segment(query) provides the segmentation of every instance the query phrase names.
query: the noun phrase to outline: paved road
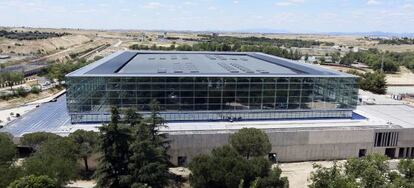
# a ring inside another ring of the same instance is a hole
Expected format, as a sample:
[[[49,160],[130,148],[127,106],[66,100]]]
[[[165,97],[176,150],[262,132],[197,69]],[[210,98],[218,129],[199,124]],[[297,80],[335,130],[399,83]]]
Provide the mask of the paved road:
[[[37,108],[31,111],[26,114],[21,118],[15,120],[8,125],[2,129],[0,129],[1,132],[10,132],[13,136],[18,137],[22,136],[24,134],[34,132],[39,132],[43,131],[48,132],[52,132],[59,129],[61,127],[70,124],[70,120],[69,115],[67,111],[66,100],[66,94],[61,96],[60,96],[56,102],[50,102],[42,104]]]

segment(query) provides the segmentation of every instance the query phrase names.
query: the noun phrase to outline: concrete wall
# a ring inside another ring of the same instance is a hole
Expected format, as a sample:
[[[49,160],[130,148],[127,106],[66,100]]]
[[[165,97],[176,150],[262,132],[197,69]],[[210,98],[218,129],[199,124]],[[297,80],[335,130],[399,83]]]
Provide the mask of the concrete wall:
[[[414,147],[414,129],[383,129],[379,130],[373,129],[345,130],[302,130],[298,131],[292,130],[287,131],[275,130],[265,130],[269,137],[272,147],[271,153],[276,153],[280,162],[308,161],[313,160],[325,160],[344,159],[352,157],[358,157],[359,149],[365,149],[367,154],[374,153],[385,153],[385,149],[391,147],[374,147],[374,142],[375,132],[382,131],[399,131],[399,137],[398,146],[396,146],[396,157],[398,156],[398,147]],[[172,141],[170,150],[171,160],[174,164],[177,164],[177,156],[185,156],[187,159],[187,163],[191,161],[194,156],[201,154],[208,154],[213,148],[228,144],[229,137],[235,131],[228,131],[203,133],[202,132],[184,134],[186,133],[172,134],[169,136]]]
[[[373,131],[371,130],[358,131],[354,130],[336,130],[334,131],[327,130],[323,131],[311,131],[289,132],[280,132],[268,133],[272,146],[272,152],[277,154],[279,161],[284,162],[315,160],[323,160],[342,159],[352,157],[358,157],[359,149],[366,149],[368,153],[372,151],[373,143]]]

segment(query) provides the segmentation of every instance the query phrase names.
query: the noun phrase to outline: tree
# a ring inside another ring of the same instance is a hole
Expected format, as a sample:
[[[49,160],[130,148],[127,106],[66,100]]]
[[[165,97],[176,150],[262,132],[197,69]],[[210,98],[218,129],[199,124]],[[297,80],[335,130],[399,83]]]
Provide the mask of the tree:
[[[89,171],[88,158],[93,154],[96,149],[98,142],[98,135],[96,132],[92,131],[88,131],[82,130],[80,129],[70,134],[69,136],[77,146],[77,153],[82,160],[84,161],[85,171],[87,172]]]
[[[243,128],[236,133],[231,136],[230,139],[230,143],[240,154],[248,159],[253,156],[253,157],[258,156],[263,156],[268,154],[271,150],[271,145],[269,141],[268,136],[262,131],[258,129],[252,128]]]
[[[340,61],[340,64],[348,66],[351,66],[354,62],[354,60],[350,57],[348,55],[344,56]]]
[[[125,120],[124,120],[126,124],[131,125],[129,126],[133,127],[141,123],[143,119],[141,114],[137,113],[134,109],[130,108],[125,111]]]
[[[377,94],[385,94],[387,89],[385,75],[384,73],[378,72],[371,73],[367,72],[369,73],[365,73],[360,80],[359,83],[361,89],[370,91]]]
[[[14,160],[17,151],[16,146],[13,142],[11,136],[5,133],[0,133],[0,166],[10,166]]]
[[[409,183],[414,184],[414,160],[412,159],[404,159],[399,162],[398,167],[399,172],[404,175],[404,177]]]
[[[158,144],[152,140],[152,136],[148,126],[144,124],[139,124],[134,134],[135,139],[130,148],[132,155],[130,158],[130,162],[129,167],[131,173],[132,181],[132,186],[135,187],[141,185],[147,185],[154,188],[159,188],[164,187],[167,183],[169,178],[168,165],[169,164],[168,157],[166,153],[166,148],[162,145]]]
[[[194,158],[189,165],[189,169],[191,170],[190,178],[190,182],[191,186],[195,188],[218,187],[238,187],[241,181],[246,178],[246,175],[249,170],[249,166],[247,164],[245,159],[239,155],[235,149],[230,146],[223,146],[212,150],[211,155],[200,155]],[[246,182],[243,184],[247,185],[250,183]]]
[[[40,85],[34,86],[36,85],[32,86],[30,92],[35,94],[39,94],[42,90],[41,91]]]
[[[31,176],[26,176],[12,182],[8,187],[9,188],[54,188],[59,187],[58,183],[53,179],[47,176],[39,176],[29,175]]]
[[[213,149],[210,155],[203,154],[195,157],[189,165],[191,171],[190,180],[190,184],[194,187],[288,187],[288,179],[280,177],[281,170],[277,168],[271,171],[271,164],[265,157],[272,147],[266,134],[261,130],[250,128],[244,128],[230,137],[230,145],[228,145]]]
[[[16,85],[14,84],[19,83],[23,81],[24,79],[24,75],[22,73],[18,72],[12,72],[9,74],[8,83],[9,81],[9,85],[12,91],[13,89],[13,85]]]
[[[126,126],[120,125],[120,117],[118,109],[116,107],[112,107],[111,112],[112,114],[110,123],[101,127],[99,136],[100,142],[99,148],[98,148],[102,155],[99,161],[98,168],[95,174],[97,181],[97,186],[102,187],[117,187],[115,188],[129,187],[128,176],[129,172],[128,165],[130,153],[129,151],[130,131]]]
[[[163,134],[159,134],[159,128],[160,128],[166,125],[164,125],[164,120],[161,116],[160,118],[159,111],[160,111],[159,102],[155,100],[152,100],[149,105],[150,109],[151,112],[149,117],[146,119],[146,123],[150,131],[152,140],[158,142],[162,142],[161,138],[162,139],[165,139],[167,135]]]
[[[20,139],[21,145],[28,146],[34,149],[34,150],[38,150],[41,145],[45,142],[51,140],[55,140],[61,138],[61,137],[55,134],[46,132],[36,132],[34,133],[24,134],[22,138]]]
[[[16,151],[16,146],[13,142],[12,140],[12,136],[6,133],[0,133],[0,187],[6,187],[14,180],[20,177],[22,174],[21,168],[18,167],[14,165],[17,149]]]
[[[163,125],[164,120],[159,115],[159,107],[158,102],[154,101],[150,102],[151,115],[142,122],[142,116],[138,114],[133,110],[127,110],[126,115],[126,122],[129,122],[130,127],[134,127],[133,140],[130,148],[131,154],[129,167],[132,179],[132,186],[135,187],[139,185],[147,185],[154,188],[163,187],[168,183],[169,175],[168,169],[169,161],[169,157],[166,150],[169,148],[169,142],[166,135],[159,132],[159,128]]]
[[[288,177],[281,177],[282,170],[278,167],[276,167],[272,169],[270,173],[267,177],[259,178],[257,180],[256,184],[256,188],[288,188],[289,186],[289,182],[287,178]]]
[[[354,158],[350,159],[342,166],[337,165],[337,163],[334,163],[333,167],[323,167],[319,165],[313,165],[316,171],[311,173],[311,177],[312,183],[310,186],[311,188],[338,187],[348,188],[359,187],[369,188],[386,187],[409,187],[406,180],[397,173],[389,170],[387,161],[388,157],[378,154],[373,154],[367,156],[363,158]]]
[[[227,145],[213,149],[210,155],[203,154],[195,157],[189,165],[191,171],[190,178],[190,185],[196,188],[213,187],[251,187],[255,182],[257,183],[258,179],[265,178],[269,176],[271,172],[270,167],[270,162],[263,157],[255,157],[248,160],[240,155],[233,147]],[[263,185],[272,179],[272,178],[269,179],[263,179]]]
[[[342,166],[339,166],[335,161],[333,167],[329,168],[327,167],[323,167],[320,165],[315,164],[314,163],[313,168],[317,170],[313,172],[312,171],[310,179],[313,182],[308,186],[311,188],[355,188],[359,187],[355,179],[353,178],[348,177],[347,175],[342,172]]]
[[[37,175],[35,176],[45,175],[55,180],[56,180],[57,184],[61,186],[65,184],[70,180],[76,178],[78,170],[78,166],[76,153],[77,149],[75,143],[69,138],[65,137],[65,138],[54,139],[45,141],[33,155],[24,161],[23,166],[26,175]]]

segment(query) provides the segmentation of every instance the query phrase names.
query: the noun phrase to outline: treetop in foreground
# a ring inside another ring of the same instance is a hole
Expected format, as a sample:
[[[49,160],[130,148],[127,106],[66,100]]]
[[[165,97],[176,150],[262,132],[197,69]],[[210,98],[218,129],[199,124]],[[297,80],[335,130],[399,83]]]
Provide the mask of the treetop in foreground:
[[[253,128],[243,128],[236,133],[230,136],[230,143],[240,154],[248,159],[251,157],[262,156],[267,155],[271,150],[271,145],[268,136],[261,130]]]

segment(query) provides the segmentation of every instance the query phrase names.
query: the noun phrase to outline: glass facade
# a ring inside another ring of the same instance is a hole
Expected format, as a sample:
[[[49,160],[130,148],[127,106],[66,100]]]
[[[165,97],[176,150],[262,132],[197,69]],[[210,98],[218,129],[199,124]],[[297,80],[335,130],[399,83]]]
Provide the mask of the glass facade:
[[[144,114],[149,111],[149,104],[152,99],[156,99],[160,104],[162,116],[168,121],[208,121],[234,119],[239,120],[248,120],[318,118],[346,118],[352,116],[352,110],[356,107],[358,91],[357,78],[351,77],[267,77],[263,78],[257,77],[123,77],[67,77],[68,88],[67,93],[67,101],[72,123],[85,122],[105,122],[109,120],[110,107],[114,105],[122,109],[132,108]]]

